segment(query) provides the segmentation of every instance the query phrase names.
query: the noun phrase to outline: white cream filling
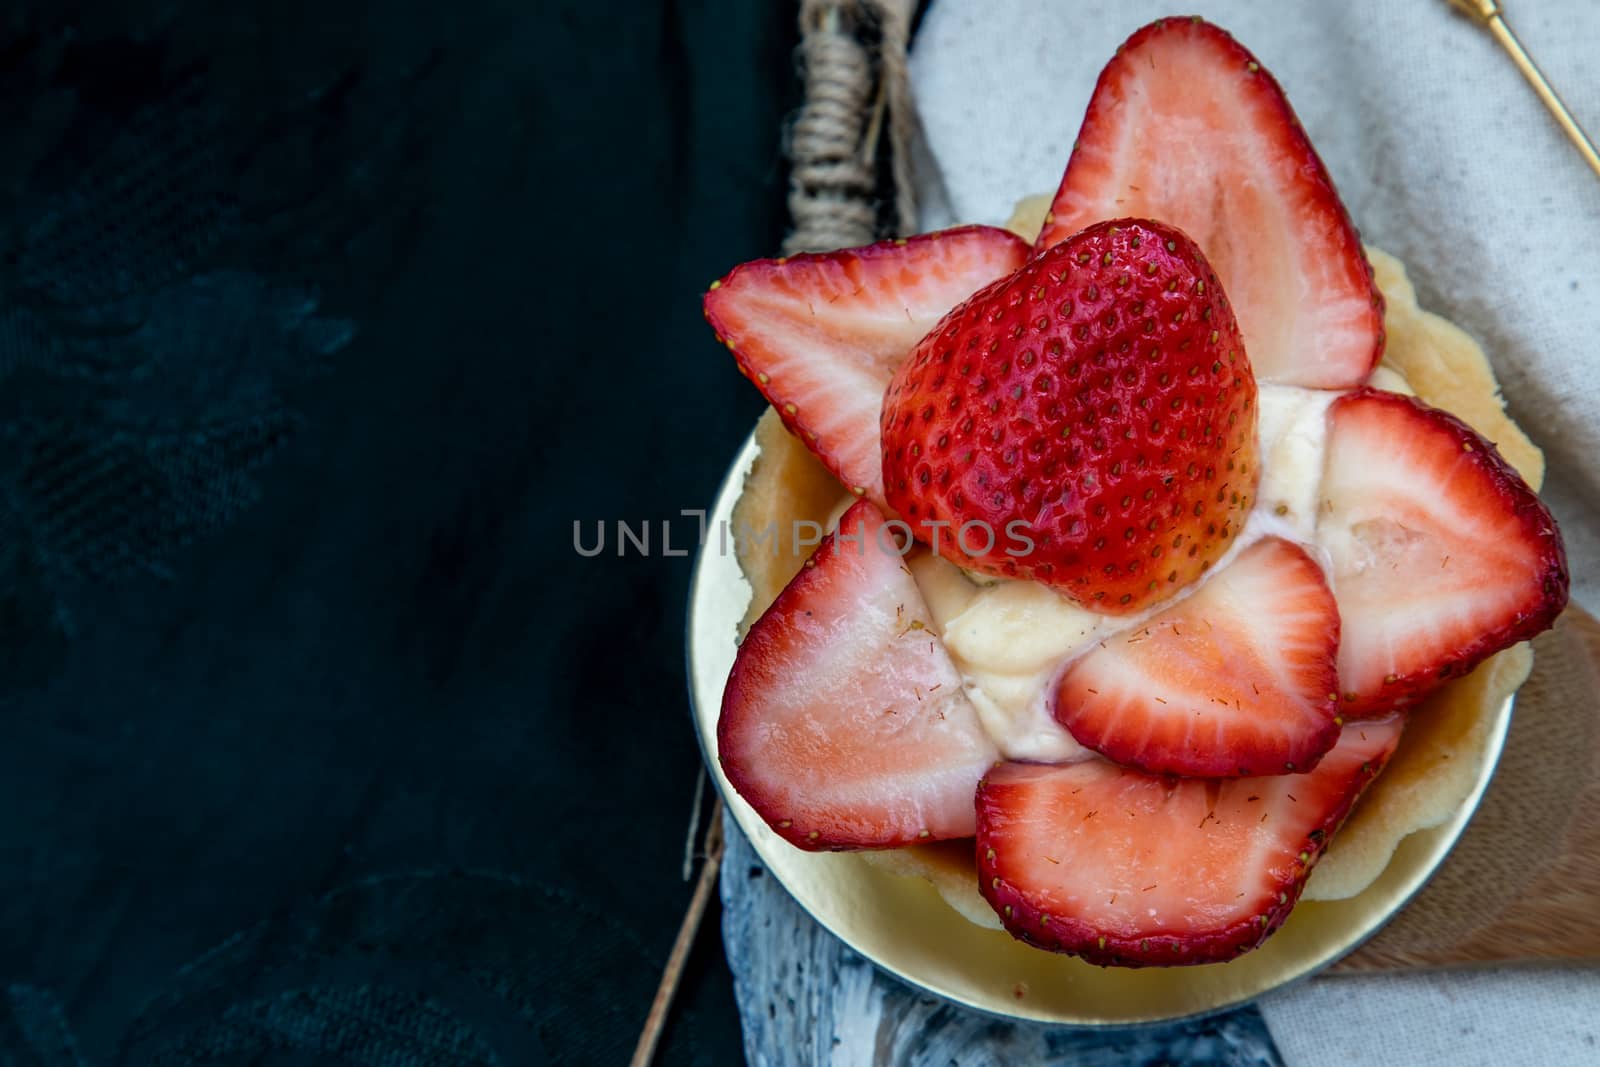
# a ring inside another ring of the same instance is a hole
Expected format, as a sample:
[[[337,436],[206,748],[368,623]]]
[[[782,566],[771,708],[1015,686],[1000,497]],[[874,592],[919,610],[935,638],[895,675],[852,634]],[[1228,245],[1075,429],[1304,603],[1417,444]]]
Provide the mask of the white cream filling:
[[[1143,614],[1117,616],[1094,613],[1044,585],[1030,581],[984,579],[981,585],[942,557],[923,554],[911,566],[941,636],[964,680],[965,688],[994,744],[1006,758],[1047,762],[1067,762],[1091,755],[1052,716],[1049,703],[1057,675],[1074,657],[1102,639],[1137,626],[1172,602],[1168,600]],[[1327,568],[1327,553],[1317,541],[1316,515],[1327,437],[1327,408],[1340,393],[1286,386],[1258,384],[1258,440],[1262,471],[1255,504],[1243,529],[1212,573],[1217,573],[1239,552],[1262,537],[1274,535],[1302,544]]]

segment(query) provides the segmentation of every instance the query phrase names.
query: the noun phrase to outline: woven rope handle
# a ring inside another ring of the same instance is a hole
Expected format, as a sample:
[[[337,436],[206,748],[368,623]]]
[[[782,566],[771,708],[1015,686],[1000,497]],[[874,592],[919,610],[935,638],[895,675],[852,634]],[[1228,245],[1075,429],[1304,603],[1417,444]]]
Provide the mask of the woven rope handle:
[[[913,0],[802,0],[800,10],[800,59],[805,85],[805,100],[790,132],[788,155],[792,165],[788,203],[795,225],[784,246],[787,253],[836,249],[870,243],[884,230],[897,235],[914,231],[916,208],[908,150],[915,121],[906,66]],[[886,151],[892,195],[885,222],[880,226],[879,169]]]

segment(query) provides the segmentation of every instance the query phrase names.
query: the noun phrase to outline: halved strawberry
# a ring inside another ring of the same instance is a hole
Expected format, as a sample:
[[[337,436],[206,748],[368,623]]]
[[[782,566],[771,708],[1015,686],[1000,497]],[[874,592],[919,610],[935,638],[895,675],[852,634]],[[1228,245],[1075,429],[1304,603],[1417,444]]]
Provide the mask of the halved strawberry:
[[[804,849],[890,848],[923,841],[971,836],[974,830],[973,787],[998,756],[962,687],[961,677],[932,626],[931,615],[883,517],[870,501],[859,501],[844,514],[838,527],[750,630],[741,645],[724,694],[718,729],[719,760],[731,783],[777,833]]]
[[[740,368],[781,415],[786,425],[852,490],[883,504],[879,416],[884,390],[901,361],[939,318],[982,286],[1017,269],[1030,253],[1027,244],[1008,231],[982,226],[966,226],[919,236],[834,252],[755,261],[738,266],[704,295],[704,313],[720,339],[732,350]]]
[[[1092,226],[976,294],[922,339],[894,377],[883,401],[883,471],[889,503],[913,526],[914,533],[961,567],[1048,584],[1100,612],[1132,613],[1185,587],[1221,557],[1244,524],[1257,483],[1256,384],[1225,294],[1196,244],[1168,226],[1144,219],[1117,219]]]
[[[1097,964],[1131,966],[1223,962],[1259,945],[1287,916],[1327,842],[1394,749],[1403,725],[1399,716],[1386,721],[1348,724],[1338,743],[1311,773],[1248,779],[1219,780],[1154,776],[1099,760],[1056,766],[1006,762],[992,770],[978,789],[977,856],[981,890],[1013,936],[1039,947],[1074,954]]]
[[[1382,302],[1358,236],[1330,178],[1274,78],[1228,33],[1200,19],[1171,18],[1145,26],[1126,42],[1100,75],[1070,161],[1037,246],[1045,249],[1097,220],[1130,215],[1154,217],[1182,229],[1197,241],[1217,271],[1231,299],[1259,381],[1342,389],[1363,383],[1382,354]]]
[[[1569,582],[1564,549],[1554,518],[1536,495],[1491,445],[1458,419],[1413,398],[1365,388],[1337,400],[1330,409],[1330,432],[1319,516],[1319,538],[1332,557],[1331,581],[1344,624],[1338,664],[1345,716],[1370,716],[1412,704],[1449,678],[1462,675],[1491,654],[1547,629],[1567,603]]]
[[[1195,592],[1133,630],[1107,640],[1074,662],[1059,679],[1054,714],[1076,740],[1121,764],[1151,772],[1210,777],[1274,775],[1311,769],[1338,738],[1335,660],[1339,646],[1340,622],[1337,607],[1319,566],[1298,545],[1270,537],[1251,546]]]

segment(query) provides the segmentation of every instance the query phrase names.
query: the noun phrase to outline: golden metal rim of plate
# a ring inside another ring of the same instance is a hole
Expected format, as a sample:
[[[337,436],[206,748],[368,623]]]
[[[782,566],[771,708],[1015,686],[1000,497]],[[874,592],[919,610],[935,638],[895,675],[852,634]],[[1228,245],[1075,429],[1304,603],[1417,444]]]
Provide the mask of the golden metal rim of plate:
[[[1009,1018],[1064,1025],[1114,1027],[1173,1021],[1225,1010],[1318,972],[1360,946],[1405,906],[1437,869],[1474,813],[1499,760],[1511,716],[1512,698],[1498,709],[1483,765],[1469,797],[1446,823],[1405,838],[1377,882],[1351,900],[1300,903],[1282,928],[1259,949],[1227,963],[1188,967],[1136,969],[1102,968],[1023,945],[1002,932],[975,926],[951,908],[925,880],[890,873],[851,853],[803,853],[775,835],[729,785],[716,758],[716,725],[724,686],[735,655],[737,629],[751,592],[732,551],[731,514],[758,449],[752,433],[735,459],[708,517],[691,584],[688,620],[688,668],[692,713],[705,760],[729,810],[769,870],[811,916],[875,966],[917,988],[971,1008]]]

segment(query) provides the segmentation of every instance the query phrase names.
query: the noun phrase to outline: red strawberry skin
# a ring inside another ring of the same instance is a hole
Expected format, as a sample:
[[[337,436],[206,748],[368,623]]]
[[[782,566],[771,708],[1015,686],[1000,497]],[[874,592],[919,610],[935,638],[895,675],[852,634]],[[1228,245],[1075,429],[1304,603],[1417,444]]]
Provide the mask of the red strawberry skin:
[[[959,565],[994,575],[1042,581],[1099,612],[1134,612],[1191,583],[1223,554],[1243,524],[1257,483],[1255,382],[1226,297],[1197,246],[1179,231],[1149,220],[1121,219],[1095,225],[1030,260],[1023,268],[977,293],[930,331],[895,375],[882,406],[883,473],[888,501],[922,538]]]
[[[1563,543],[1555,520],[1541,500],[1489,443],[1459,419],[1413,398],[1369,388],[1342,397],[1329,408],[1330,432],[1318,532],[1333,561],[1332,584],[1345,625],[1338,666],[1346,717],[1376,716],[1414,704],[1447,680],[1464,675],[1488,656],[1548,629],[1569,601],[1569,575]]]
[[[1320,567],[1300,547],[1276,537],[1253,543],[1199,589],[1131,631],[1106,640],[1070,665],[1058,682],[1054,715],[1078,741],[1120,764],[1149,772],[1210,777],[1273,775],[1310,770],[1339,737],[1336,661],[1341,626],[1337,606]]]
[[[907,354],[940,317],[979,288],[1017,269],[1030,253],[1027,244],[1006,230],[983,226],[966,226],[920,236],[832,252],[753,261],[740,266],[712,286],[702,302],[707,320],[734,355],[741,373],[752,380],[788,426],[849,489],[883,504],[878,419],[885,387]]]
[[[858,501],[842,518],[838,527],[744,637],[726,687],[718,727],[718,755],[729,781],[779,835],[804,850],[833,850],[892,847],[972,835],[976,821],[972,800],[975,784],[998,757],[962,687],[962,679],[934,630],[931,615],[883,517],[870,501]]]
[[[1226,32],[1198,18],[1168,18],[1144,27],[1125,42],[1100,76],[1068,166],[1036,247],[1047,248],[1094,221],[1121,214],[1154,217],[1184,230],[1205,249],[1232,301],[1259,380],[1320,388],[1348,388],[1363,384],[1383,353],[1383,303],[1355,228],[1324,167],[1278,84],[1250,53]]]
[[[1013,936],[1037,947],[1077,955],[1095,964],[1137,967],[1223,962],[1259,945],[1286,920],[1317,860],[1367,784],[1377,775],[1397,744],[1403,722],[1398,718],[1346,725],[1339,742],[1311,773],[1250,779],[1219,780],[1154,776],[1099,760],[1063,765],[1002,763],[978,787],[977,857],[981,890]]]

